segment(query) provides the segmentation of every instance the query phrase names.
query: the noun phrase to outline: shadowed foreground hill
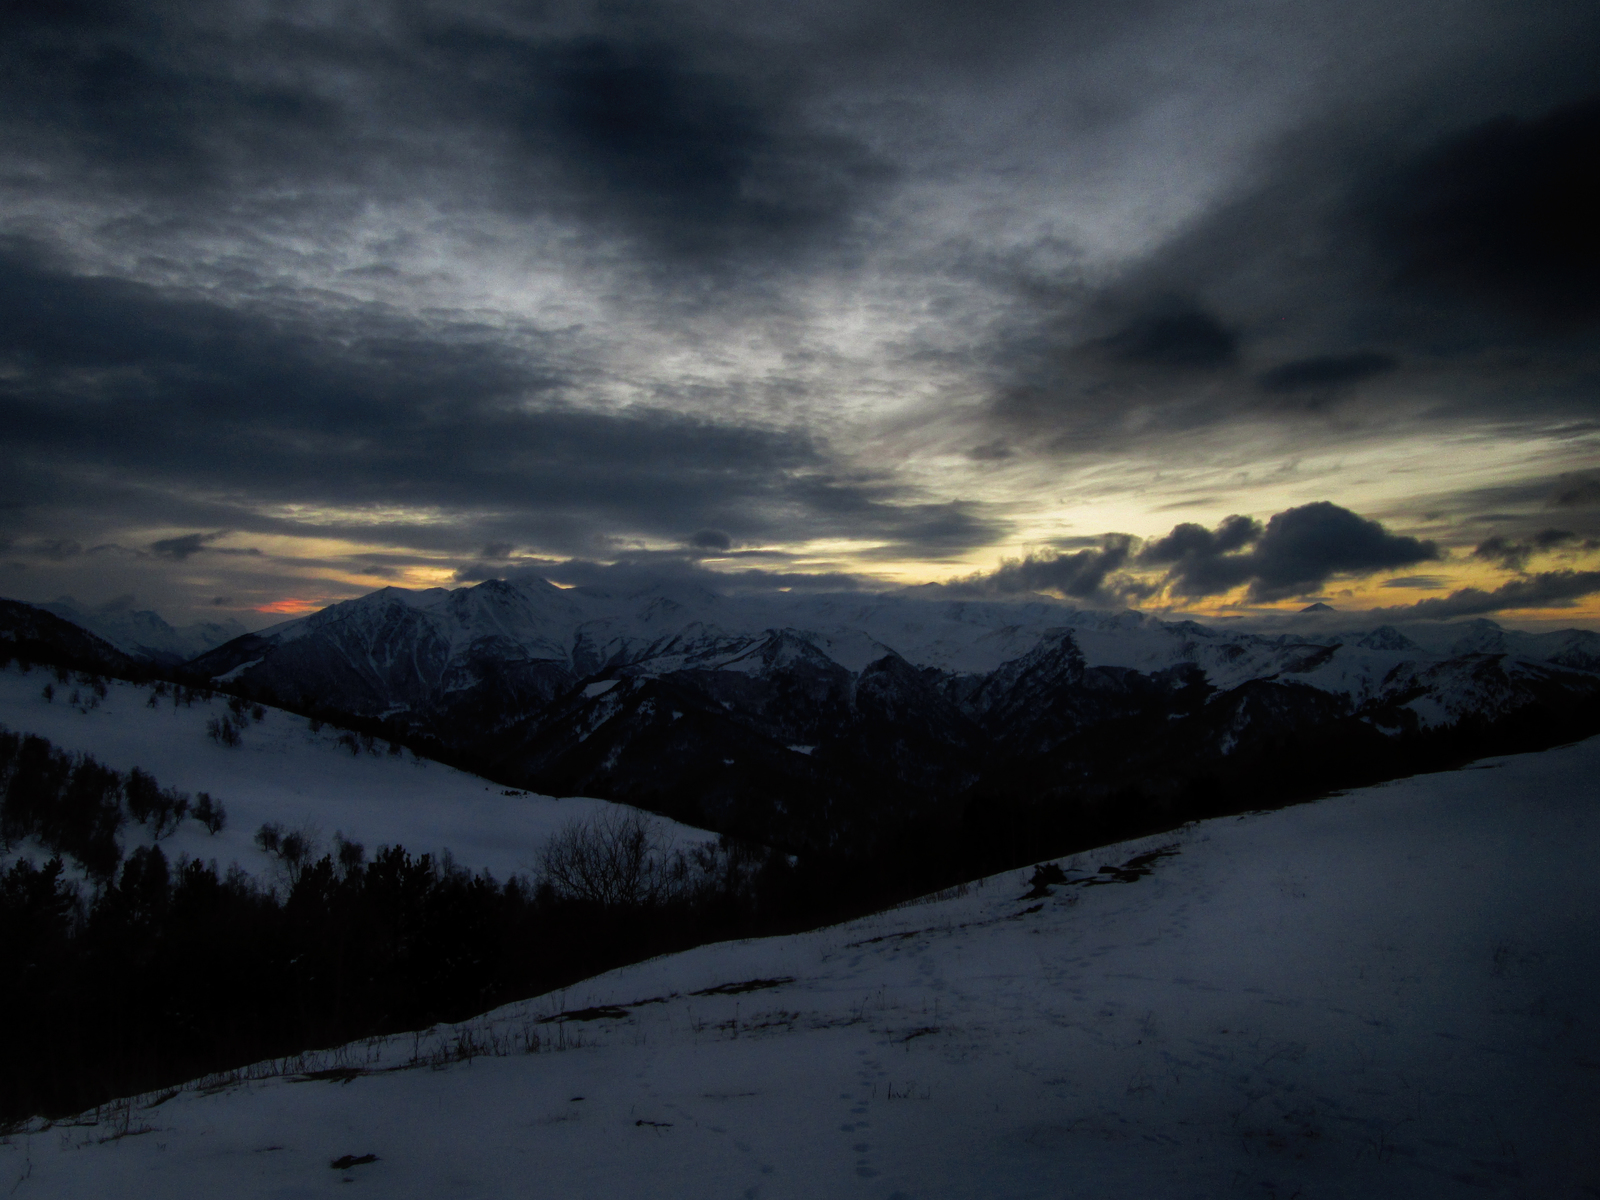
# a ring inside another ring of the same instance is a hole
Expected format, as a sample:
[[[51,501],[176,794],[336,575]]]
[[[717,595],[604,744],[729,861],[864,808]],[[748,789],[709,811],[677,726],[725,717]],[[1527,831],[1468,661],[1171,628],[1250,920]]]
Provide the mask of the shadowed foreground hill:
[[[620,970],[466,1023],[274,1063],[87,1114],[84,1123],[33,1124],[0,1143],[0,1187],[19,1197],[341,1196],[351,1181],[399,1198],[542,1195],[613,1200],[670,1195],[1032,1200],[1058,1196],[1581,1197],[1600,1189],[1600,1161],[1591,1134],[1600,1119],[1600,887],[1591,866],[1600,850],[1600,739],[1575,746],[1414,778],[1278,812],[1213,821],[1059,862],[1055,871],[1006,873],[952,895],[804,935],[713,945]]]

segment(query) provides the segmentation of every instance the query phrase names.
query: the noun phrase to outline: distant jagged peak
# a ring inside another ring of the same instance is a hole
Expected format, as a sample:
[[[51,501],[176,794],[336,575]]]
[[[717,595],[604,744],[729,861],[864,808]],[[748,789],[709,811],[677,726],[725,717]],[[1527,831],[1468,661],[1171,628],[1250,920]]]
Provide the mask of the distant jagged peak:
[[[819,636],[813,632],[791,628],[769,629],[760,649],[763,659],[772,666],[786,665],[800,661],[815,662],[832,660],[825,650],[818,646]],[[890,648],[881,647],[886,653]]]
[[[1474,653],[1499,653],[1508,650],[1507,631],[1494,621],[1482,618],[1460,623],[1457,627],[1460,632],[1450,648],[1450,654],[1455,655]]]
[[[90,623],[123,625],[132,628],[144,628],[161,635],[174,635],[177,631],[155,611],[146,609],[134,609],[132,597],[119,597],[101,605],[86,607],[70,596],[62,596],[51,602],[37,606],[89,629]]]
[[[1211,639],[1234,636],[1254,637],[1258,635],[1242,630],[1220,630],[1188,618],[1179,620],[1160,622],[1160,628],[1178,635],[1192,637],[1201,637]]]
[[[548,670],[586,677],[605,669],[639,663],[641,671],[783,669],[817,655],[856,675],[891,653],[919,670],[929,667],[963,676],[985,675],[1039,650],[1032,663],[1060,648],[1052,631],[1069,630],[1086,666],[1161,671],[1186,663],[1196,664],[1218,688],[1291,671],[1315,677],[1316,686],[1346,691],[1367,688],[1370,671],[1394,667],[1397,653],[1415,659],[1509,652],[1588,671],[1600,670],[1600,636],[1509,633],[1490,620],[1376,627],[1357,625],[1362,614],[1262,613],[1212,622],[1126,610],[1090,610],[1032,597],[955,599],[947,595],[851,592],[817,593],[743,592],[721,597],[696,582],[671,578],[622,588],[622,580],[568,589],[531,575],[444,589],[385,588],[261,632],[256,642],[286,643],[325,631],[341,648],[328,647],[334,657],[365,641],[382,659],[410,638],[463,678],[478,678],[493,662],[544,663]],[[263,649],[252,642],[248,660],[262,660]],[[230,669],[245,659],[226,657]]]
[[[153,610],[136,608],[132,596],[119,597],[100,605],[86,607],[70,596],[63,596],[38,607],[92,633],[124,653],[136,658],[173,664],[185,661],[246,633],[245,627],[235,619],[201,622],[175,627]]]
[[[1415,651],[1420,649],[1419,645],[1392,625],[1383,625],[1367,633],[1355,642],[1357,647],[1370,650],[1383,651]]]
[[[336,602],[302,618],[309,622],[337,621],[357,612],[397,607],[425,609],[449,597],[451,591],[443,588],[411,589],[390,585],[348,600]]]
[[[570,589],[563,588],[551,582],[545,577],[532,574],[517,574],[503,579],[491,579],[477,586],[481,587],[491,584],[496,585],[497,589],[514,590],[526,595],[565,596]]]

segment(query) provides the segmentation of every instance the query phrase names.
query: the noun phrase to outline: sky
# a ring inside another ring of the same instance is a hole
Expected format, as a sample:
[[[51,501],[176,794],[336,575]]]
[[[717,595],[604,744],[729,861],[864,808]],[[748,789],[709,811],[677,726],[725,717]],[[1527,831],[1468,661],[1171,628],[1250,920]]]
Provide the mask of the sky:
[[[1600,626],[1600,10],[1589,0],[1352,0],[675,3],[54,3],[10,4],[0,23],[0,594],[261,625],[384,586],[436,587],[531,573],[565,585],[689,578],[725,590],[923,587],[932,596],[1056,595],[1077,604],[1225,616],[1327,605],[1394,618],[1492,616],[1511,624]]]

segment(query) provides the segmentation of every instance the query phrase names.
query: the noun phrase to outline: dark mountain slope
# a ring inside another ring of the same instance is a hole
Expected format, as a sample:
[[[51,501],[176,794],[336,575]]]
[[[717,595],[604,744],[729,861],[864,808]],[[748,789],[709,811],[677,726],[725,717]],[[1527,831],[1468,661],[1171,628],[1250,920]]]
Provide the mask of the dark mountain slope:
[[[50,663],[81,670],[130,677],[138,676],[145,667],[97,636],[54,614],[22,602],[0,599],[0,657],[39,663]]]

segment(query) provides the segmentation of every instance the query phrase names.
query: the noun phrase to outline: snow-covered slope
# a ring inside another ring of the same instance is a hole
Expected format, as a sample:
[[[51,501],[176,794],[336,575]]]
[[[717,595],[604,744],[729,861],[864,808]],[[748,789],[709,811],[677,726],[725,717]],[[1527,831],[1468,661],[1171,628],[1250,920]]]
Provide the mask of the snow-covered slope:
[[[150,708],[151,689],[111,680],[102,700],[86,686],[56,683],[53,703],[42,699],[42,688],[55,677],[39,668],[25,675],[15,665],[0,671],[0,724],[14,731],[40,734],[66,751],[89,754],[118,771],[142,767],[163,785],[194,793],[205,790],[223,802],[229,819],[216,836],[190,820],[160,843],[169,858],[185,854],[227,866],[233,860],[267,880],[273,878],[272,861],[252,844],[253,833],[266,821],[309,832],[327,849],[336,831],[368,848],[399,844],[416,854],[449,850],[459,864],[473,871],[487,869],[499,879],[534,868],[539,848],[564,823],[618,807],[605,801],[582,798],[554,799],[505,789],[482,779],[410,754],[391,755],[382,741],[356,755],[337,741],[341,731],[330,727],[313,734],[306,719],[268,707],[263,720],[247,724],[239,747],[222,747],[206,735],[206,721],[227,713],[225,698],[178,707],[169,695]],[[712,836],[651,815],[659,840],[685,846]],[[126,850],[151,841],[146,827],[131,824],[123,833]]]
[[[922,1197],[1583,1197],[1600,1188],[1600,876],[1600,738],[1574,746],[1376,787],[1285,811],[1205,822],[1171,837],[1113,847],[1062,863],[1073,883],[1031,900],[1016,872],[955,895],[806,935],[715,945],[624,969],[469,1023],[268,1065],[46,1127],[38,1122],[0,1143],[0,1188],[17,1197],[345,1196],[349,1184],[392,1197]]]

